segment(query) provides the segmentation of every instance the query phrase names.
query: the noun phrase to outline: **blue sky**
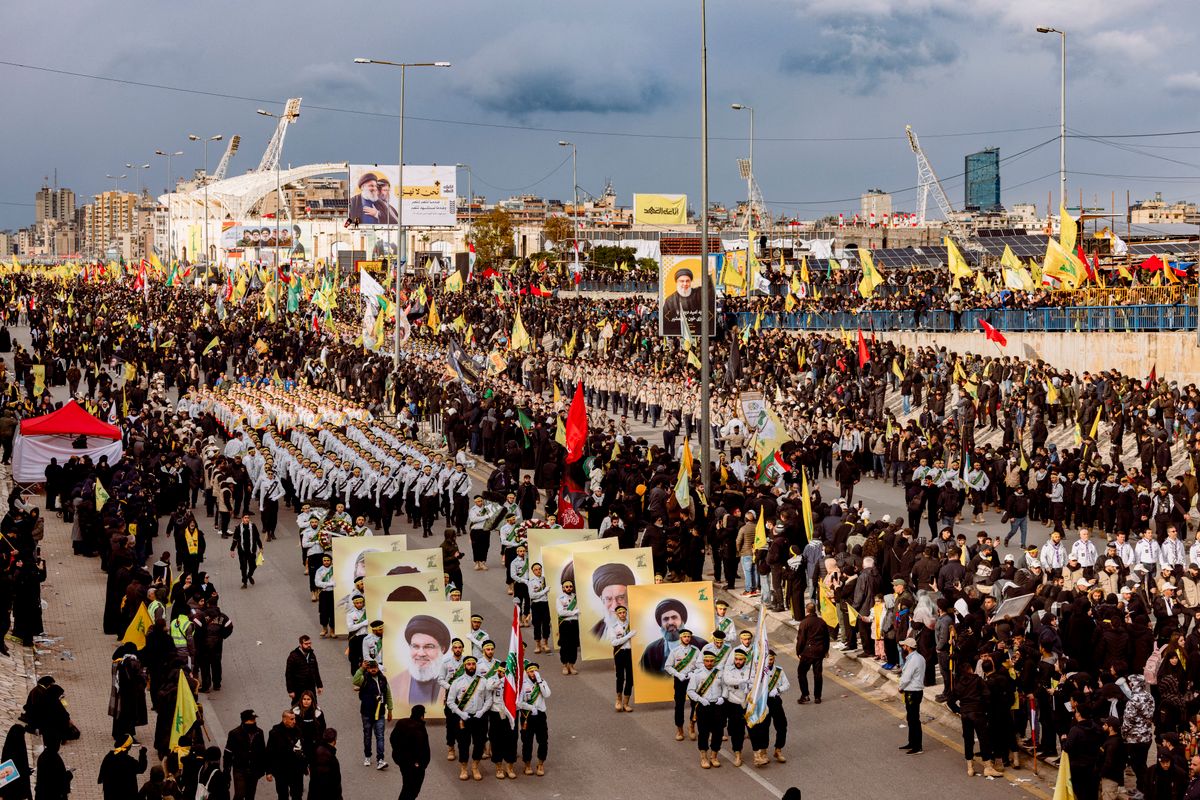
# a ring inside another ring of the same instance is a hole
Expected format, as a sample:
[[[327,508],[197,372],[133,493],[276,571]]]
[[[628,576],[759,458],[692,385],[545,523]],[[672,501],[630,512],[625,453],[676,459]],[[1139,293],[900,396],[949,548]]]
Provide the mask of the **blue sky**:
[[[105,175],[125,173],[124,163],[151,162],[150,185],[165,186],[165,166],[153,150],[184,150],[175,170],[201,166],[201,148],[186,141],[186,134],[240,133],[244,140],[230,174],[256,166],[272,124],[253,113],[269,99],[304,96],[303,115],[287,136],[284,162],[395,162],[398,71],[352,64],[354,56],[454,62],[451,70],[409,71],[405,161],[472,164],[475,192],[494,200],[523,190],[561,199],[571,195],[569,153],[556,142],[564,137],[579,145],[579,186],[597,195],[610,178],[625,205],[633,192],[686,192],[694,207],[699,198],[698,6],[696,0],[549,4],[540,0],[361,3],[274,2],[138,3],[125,0],[61,0],[0,6],[0,30],[6,31],[3,61],[251,98],[240,100],[122,85],[0,65],[0,105],[9,113],[2,127],[5,158],[0,163],[0,228],[17,228],[33,218],[32,196],[47,174],[86,197],[112,185]],[[746,151],[748,116],[728,109],[733,101],[756,107],[756,174],[770,206],[806,217],[857,210],[857,196],[867,188],[907,189],[915,183],[915,164],[902,133],[912,123],[954,203],[962,204],[962,156],[995,145],[1005,159],[1057,136],[1059,39],[1033,32],[1041,24],[1069,30],[1068,127],[1089,136],[1200,129],[1200,71],[1194,68],[1200,5],[1142,0],[966,0],[711,0],[708,7],[711,198],[732,203],[745,194],[734,160]],[[1069,192],[1089,205],[1162,192],[1169,198],[1200,199],[1200,135],[1100,141],[1077,138],[1068,141]],[[1001,164],[1005,203],[1035,201],[1042,209],[1057,186],[1058,147],[1053,142]],[[912,209],[913,191],[896,194],[897,209]]]

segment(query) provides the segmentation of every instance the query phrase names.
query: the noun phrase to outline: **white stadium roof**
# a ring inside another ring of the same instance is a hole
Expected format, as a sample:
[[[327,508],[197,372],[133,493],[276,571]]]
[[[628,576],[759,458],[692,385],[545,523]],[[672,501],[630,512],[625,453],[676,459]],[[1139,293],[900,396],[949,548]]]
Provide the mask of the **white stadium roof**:
[[[285,186],[293,182],[321,175],[349,171],[346,162],[314,164],[279,170],[277,175],[275,170],[250,172],[210,183],[207,187],[209,205],[220,219],[240,220],[245,218],[251,208],[279,186]],[[161,195],[158,200],[164,207],[170,201],[173,216],[204,216],[205,187],[200,186],[192,190]]]

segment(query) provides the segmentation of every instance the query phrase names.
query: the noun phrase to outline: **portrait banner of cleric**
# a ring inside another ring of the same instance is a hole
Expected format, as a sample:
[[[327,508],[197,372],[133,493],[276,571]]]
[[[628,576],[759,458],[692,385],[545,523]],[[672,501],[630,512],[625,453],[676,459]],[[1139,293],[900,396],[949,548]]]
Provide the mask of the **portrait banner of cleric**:
[[[660,333],[665,336],[683,336],[683,324],[681,320],[686,319],[690,335],[698,338],[701,327],[701,291],[700,258],[690,258],[671,266],[663,263],[660,284]],[[710,291],[709,298],[710,331],[714,329],[715,291]]]
[[[366,168],[351,165],[350,192],[347,215],[350,221],[360,225],[397,225],[398,215],[392,199],[399,193],[391,191],[393,180],[385,172],[383,168]]]
[[[662,600],[656,604],[653,616],[660,632],[659,637],[648,643],[640,658],[641,668],[647,672],[665,672],[665,667],[674,651],[680,647],[680,633],[687,628],[691,615],[688,608],[682,600],[673,597]],[[694,631],[690,642],[701,651],[708,641]],[[708,620],[698,620],[694,621],[698,631],[707,631],[711,626]]]
[[[388,667],[385,673],[390,683],[394,703],[406,714],[416,705],[425,705],[431,717],[441,716],[447,655],[455,638],[465,640],[469,628],[470,604],[465,602],[392,602],[384,604],[382,619],[387,630],[400,632],[399,636],[385,636],[383,644],[384,662]]]

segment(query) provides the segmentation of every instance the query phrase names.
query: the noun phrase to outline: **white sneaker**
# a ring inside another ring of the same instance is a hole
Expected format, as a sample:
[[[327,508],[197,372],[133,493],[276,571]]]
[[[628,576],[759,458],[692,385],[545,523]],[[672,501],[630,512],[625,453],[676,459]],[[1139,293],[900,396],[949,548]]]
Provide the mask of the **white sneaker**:
[[[376,764],[376,770],[383,770],[388,767],[388,763],[383,759],[379,759]]]
[[[368,755],[368,757],[365,757],[363,762],[363,766],[367,767],[371,766],[371,759]]]

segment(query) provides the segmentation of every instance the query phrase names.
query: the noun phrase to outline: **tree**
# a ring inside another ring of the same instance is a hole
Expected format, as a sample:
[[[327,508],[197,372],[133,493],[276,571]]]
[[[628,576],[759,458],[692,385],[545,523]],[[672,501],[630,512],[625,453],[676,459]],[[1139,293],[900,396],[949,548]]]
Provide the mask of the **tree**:
[[[512,215],[503,209],[496,208],[476,219],[473,226],[472,243],[475,247],[476,255],[480,263],[485,266],[499,266],[504,259],[513,257],[514,249],[514,228]]]
[[[553,243],[555,251],[561,252],[569,249],[575,237],[575,227],[573,222],[570,218],[563,216],[552,216],[545,219],[543,229],[544,237],[548,243]]]

